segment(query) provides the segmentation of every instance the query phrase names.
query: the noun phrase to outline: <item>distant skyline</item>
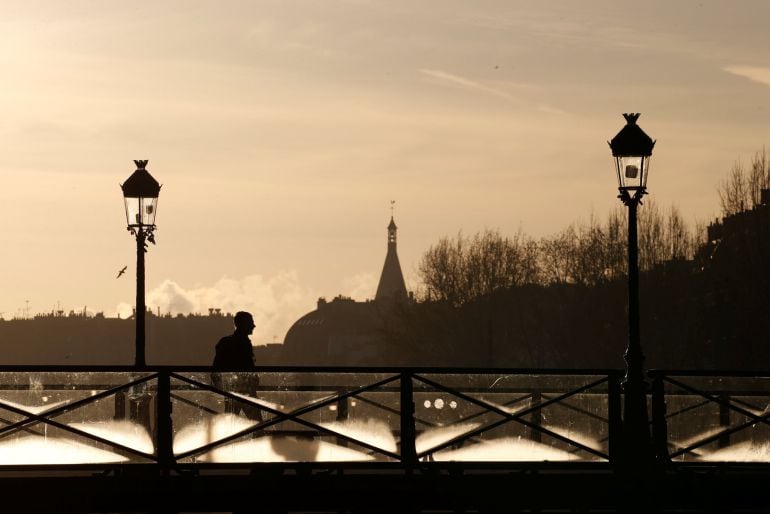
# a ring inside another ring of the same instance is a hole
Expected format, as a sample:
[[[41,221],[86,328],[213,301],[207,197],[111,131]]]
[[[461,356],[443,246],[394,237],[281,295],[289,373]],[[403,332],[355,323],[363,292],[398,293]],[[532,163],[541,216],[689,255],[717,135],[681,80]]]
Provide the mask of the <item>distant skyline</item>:
[[[593,213],[601,217],[618,203],[608,141],[623,125],[622,112],[642,112],[639,123],[656,141],[648,187],[659,206],[676,205],[689,223],[718,216],[717,186],[738,158],[745,163],[770,140],[770,36],[766,27],[770,6],[766,1],[520,1],[400,0],[256,1],[71,2],[5,0],[0,6],[0,72],[3,80],[0,169],[4,183],[0,312],[4,318],[61,308],[126,314],[134,303],[135,241],[126,231],[120,184],[134,171],[133,159],[149,159],[148,170],[163,184],[159,202],[157,242],[147,253],[148,305],[163,311],[252,310],[257,325],[253,342],[281,341],[289,324],[314,307],[318,296],[348,295],[360,300],[373,297],[384,260],[391,199],[395,201],[399,256],[408,288],[415,288],[418,258],[439,237],[494,228],[509,236],[520,230],[536,238],[551,234]]]

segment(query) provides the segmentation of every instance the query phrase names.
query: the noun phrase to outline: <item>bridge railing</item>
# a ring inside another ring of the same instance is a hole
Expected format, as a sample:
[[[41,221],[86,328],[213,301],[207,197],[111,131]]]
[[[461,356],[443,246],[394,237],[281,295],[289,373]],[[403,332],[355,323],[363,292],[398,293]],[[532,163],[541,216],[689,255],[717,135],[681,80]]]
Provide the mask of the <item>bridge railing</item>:
[[[610,460],[613,440],[618,432],[619,408],[618,373],[605,371],[573,371],[413,369],[265,368],[256,373],[214,372],[207,368],[15,368],[0,368],[0,466],[150,464],[173,466],[294,462],[338,462],[391,463],[407,467],[430,461],[493,462],[545,461],[604,462]]]
[[[209,368],[17,368],[0,368],[0,466],[104,466],[138,464],[169,466],[251,465],[265,463],[371,463],[408,467],[430,462],[568,462],[599,463],[613,461],[621,428],[620,373],[615,371],[550,370],[263,368],[256,373],[212,372]],[[759,373],[698,373],[690,371],[651,371],[650,417],[655,446],[675,463],[770,462],[770,375]]]
[[[659,384],[659,393],[665,403],[665,409],[653,410],[653,427],[657,424],[663,443],[658,442],[659,447],[665,447],[669,457],[673,462],[696,463],[732,462],[737,463],[770,463],[770,375],[762,372],[723,372],[663,371],[655,370],[650,372],[651,379]]]

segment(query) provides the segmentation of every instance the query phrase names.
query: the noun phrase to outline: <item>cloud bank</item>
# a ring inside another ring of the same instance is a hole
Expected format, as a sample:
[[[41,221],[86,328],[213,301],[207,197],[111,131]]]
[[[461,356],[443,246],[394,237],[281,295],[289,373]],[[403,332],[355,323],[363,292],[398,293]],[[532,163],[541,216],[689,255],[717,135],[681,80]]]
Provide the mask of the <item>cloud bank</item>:
[[[252,274],[239,279],[224,277],[212,285],[187,288],[168,278],[147,293],[146,304],[154,312],[175,314],[207,313],[210,308],[220,309],[225,313],[234,313],[241,310],[249,311],[253,314],[256,326],[251,338],[253,344],[266,344],[274,342],[283,342],[286,333],[293,323],[303,315],[315,309],[319,294],[314,289],[301,285],[297,271],[283,271],[272,277],[265,277],[259,274]],[[372,274],[361,273],[342,280],[341,294],[359,300],[373,298],[378,279]],[[133,306],[127,303],[121,303],[116,310],[120,317],[125,318],[131,315]]]
[[[224,277],[212,285],[187,288],[170,279],[165,280],[146,294],[146,305],[154,311],[160,310],[161,314],[168,313],[172,314],[207,313],[209,308],[217,308],[226,313],[234,313],[240,310],[248,311],[253,314],[256,326],[251,339],[254,344],[265,344],[274,342],[282,342],[286,332],[293,322],[306,313],[314,309],[318,297],[312,289],[302,286],[295,271],[286,271],[269,278],[257,274],[249,275],[238,280]],[[122,303],[117,309],[119,315],[124,318],[132,312],[132,305]]]

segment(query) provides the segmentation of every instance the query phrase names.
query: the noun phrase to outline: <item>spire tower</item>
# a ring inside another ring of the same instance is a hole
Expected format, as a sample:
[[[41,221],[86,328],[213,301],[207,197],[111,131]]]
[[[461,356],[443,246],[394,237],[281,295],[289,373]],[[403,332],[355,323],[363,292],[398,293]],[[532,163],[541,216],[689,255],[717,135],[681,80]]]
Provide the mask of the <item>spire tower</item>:
[[[386,257],[382,272],[375,297],[375,301],[392,300],[406,300],[408,296],[397,253],[397,227],[395,223],[393,213],[395,201],[391,201],[391,215],[390,222],[387,228],[388,237]]]

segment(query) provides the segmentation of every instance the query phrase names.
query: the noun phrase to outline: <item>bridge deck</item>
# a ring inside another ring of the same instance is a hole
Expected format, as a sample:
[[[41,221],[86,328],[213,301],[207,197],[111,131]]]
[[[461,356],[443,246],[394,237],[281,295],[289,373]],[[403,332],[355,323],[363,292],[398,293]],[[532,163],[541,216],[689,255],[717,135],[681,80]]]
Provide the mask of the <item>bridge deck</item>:
[[[4,475],[0,481],[3,512],[57,513],[62,512],[170,512],[353,513],[534,512],[770,512],[770,496],[765,493],[770,473],[769,466],[741,466],[675,467],[646,475],[626,475],[613,472],[609,466],[526,466],[514,469],[455,466],[430,466],[408,472],[396,469],[354,469],[266,465],[252,468],[182,470],[168,474],[160,474],[150,468],[120,469],[108,474],[86,475],[67,471]]]

